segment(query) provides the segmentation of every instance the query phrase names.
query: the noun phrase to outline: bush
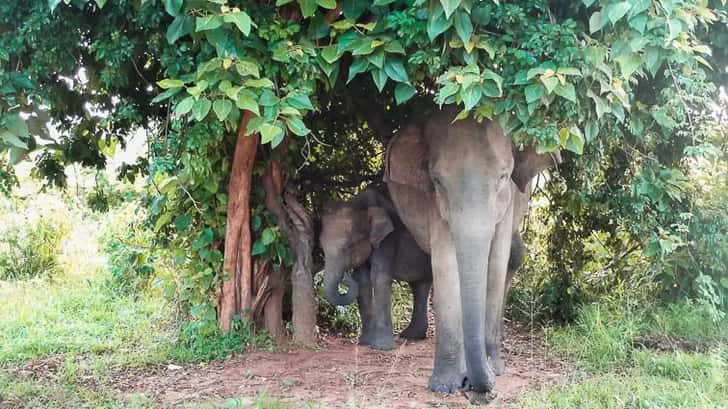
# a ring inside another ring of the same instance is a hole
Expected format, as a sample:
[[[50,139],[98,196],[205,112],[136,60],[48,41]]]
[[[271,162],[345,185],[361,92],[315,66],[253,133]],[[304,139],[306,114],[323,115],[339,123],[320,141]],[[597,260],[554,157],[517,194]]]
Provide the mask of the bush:
[[[5,212],[0,212],[0,272],[0,280],[26,280],[38,277],[52,277],[59,272],[59,258],[62,252],[62,241],[69,231],[68,219],[69,215],[68,209],[54,207],[50,196],[41,195],[25,201],[19,200],[15,202],[7,201],[3,203]]]
[[[107,280],[106,285],[116,295],[140,294],[148,290],[157,270],[161,268],[159,252],[155,251],[153,244],[154,234],[145,224],[145,216],[143,211],[139,211],[140,205],[136,202],[131,202],[109,213],[105,223],[105,228],[100,237],[100,244],[107,257],[107,263],[110,276]]]

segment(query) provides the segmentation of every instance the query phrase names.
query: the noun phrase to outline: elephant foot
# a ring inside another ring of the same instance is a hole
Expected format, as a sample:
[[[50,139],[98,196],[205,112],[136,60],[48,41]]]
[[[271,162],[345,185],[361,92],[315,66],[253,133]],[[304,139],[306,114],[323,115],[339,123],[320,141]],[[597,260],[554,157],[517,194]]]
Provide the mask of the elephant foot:
[[[394,342],[391,340],[384,341],[380,340],[376,340],[368,344],[368,345],[370,349],[388,351],[393,349],[394,347]]]
[[[426,338],[426,328],[417,328],[410,325],[404,330],[400,333],[399,337],[404,339],[413,340],[421,340]]]
[[[448,394],[455,393],[463,389],[463,385],[465,378],[463,374],[455,373],[437,374],[433,372],[429,380],[428,385],[429,388],[432,392]]]

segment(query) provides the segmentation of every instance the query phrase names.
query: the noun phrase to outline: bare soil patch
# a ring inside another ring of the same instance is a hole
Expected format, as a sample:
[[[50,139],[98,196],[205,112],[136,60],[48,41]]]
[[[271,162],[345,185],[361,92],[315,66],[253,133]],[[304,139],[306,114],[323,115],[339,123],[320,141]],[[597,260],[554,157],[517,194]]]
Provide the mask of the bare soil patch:
[[[427,382],[432,369],[434,348],[434,338],[419,342],[399,341],[396,349],[387,352],[375,351],[356,345],[353,340],[342,338],[327,338],[321,341],[320,350],[295,349],[282,352],[256,352],[215,363],[147,368],[143,370],[125,370],[112,376],[112,387],[125,397],[141,393],[153,398],[163,407],[182,407],[194,402],[223,401],[230,398],[253,397],[263,392],[268,396],[291,403],[291,407],[301,407],[307,402],[318,408],[424,408],[438,407],[461,408],[468,406],[464,395],[440,395],[429,392]],[[512,407],[524,391],[543,387],[557,381],[566,369],[565,363],[547,351],[541,333],[509,328],[505,352],[507,367],[506,373],[497,379],[497,398],[488,407]]]

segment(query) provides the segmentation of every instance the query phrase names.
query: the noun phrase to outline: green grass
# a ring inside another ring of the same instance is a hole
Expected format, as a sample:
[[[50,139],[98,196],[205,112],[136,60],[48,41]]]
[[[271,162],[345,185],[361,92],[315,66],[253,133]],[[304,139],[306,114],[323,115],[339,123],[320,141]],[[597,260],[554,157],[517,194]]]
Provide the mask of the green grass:
[[[586,373],[586,379],[576,379],[546,391],[528,393],[520,405],[528,409],[574,409],[579,408],[610,409],[633,408],[676,409],[723,408],[728,407],[728,324],[725,320],[714,322],[703,306],[682,303],[647,310],[633,311],[617,306],[591,305],[582,309],[578,321],[573,325],[551,331],[549,341],[556,350],[572,358]],[[656,336],[662,339],[678,340],[672,345],[703,352],[686,352],[678,350],[663,352],[643,348],[636,339]]]

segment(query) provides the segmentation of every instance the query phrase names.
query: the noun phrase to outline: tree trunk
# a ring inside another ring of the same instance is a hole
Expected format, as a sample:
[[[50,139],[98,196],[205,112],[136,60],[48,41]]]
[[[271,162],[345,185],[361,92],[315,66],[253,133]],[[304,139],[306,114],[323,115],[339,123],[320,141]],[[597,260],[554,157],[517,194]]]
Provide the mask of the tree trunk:
[[[286,209],[295,233],[288,239],[296,254],[296,261],[294,265],[291,278],[292,282],[292,295],[293,315],[292,320],[294,331],[294,341],[309,346],[315,345],[317,340],[316,331],[316,313],[317,307],[313,285],[313,262],[312,255],[314,243],[313,222],[311,215],[296,199],[293,195],[287,192],[285,196]]]
[[[254,115],[246,110],[239,125],[229,184],[226,232],[224,253],[223,272],[228,275],[227,279],[223,282],[218,306],[218,323],[221,330],[225,332],[230,332],[233,316],[237,313],[241,314],[251,309],[252,303],[252,280],[250,214],[250,208],[249,204],[252,172],[254,166],[259,138],[258,134],[246,136],[245,134],[248,123]]]
[[[279,227],[286,237],[290,248],[295,252],[296,260],[293,267],[292,282],[292,291],[294,340],[302,344],[310,346],[315,344],[317,340],[315,327],[316,321],[316,303],[312,281],[313,222],[311,216],[303,206],[298,202],[294,196],[288,193],[283,197],[282,171],[278,160],[272,160],[263,179],[263,186],[266,193],[266,207],[276,215]],[[268,301],[271,305],[272,310],[271,314],[278,314],[279,303],[272,294]],[[282,290],[282,282],[276,282],[272,273],[269,285],[274,293],[279,286]],[[285,145],[282,145],[281,156],[285,155]],[[265,314],[267,318],[269,306],[265,305]],[[276,278],[284,278],[282,274]]]
[[[282,314],[282,304],[284,292],[285,273],[282,267],[276,270],[275,267],[270,270],[266,287],[257,289],[260,295],[262,291],[270,291],[263,308],[264,325],[276,343],[280,343],[284,334],[284,330]],[[285,227],[281,224],[286,222],[284,217],[282,220],[282,208],[279,199],[282,192],[282,176],[278,160],[272,160],[269,165],[263,177],[263,185],[265,192],[265,203],[267,208],[277,216],[279,225],[285,234]]]

